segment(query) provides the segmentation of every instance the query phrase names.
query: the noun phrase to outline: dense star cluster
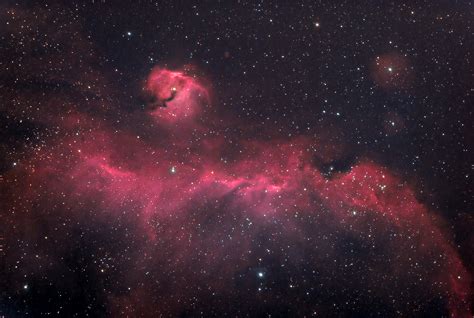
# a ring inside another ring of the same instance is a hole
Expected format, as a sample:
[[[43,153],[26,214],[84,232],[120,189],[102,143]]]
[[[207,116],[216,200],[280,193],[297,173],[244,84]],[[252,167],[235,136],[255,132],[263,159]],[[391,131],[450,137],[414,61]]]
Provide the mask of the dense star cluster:
[[[0,5],[0,129],[0,258],[0,317],[472,317],[473,311],[474,222],[472,194],[472,4],[466,1],[278,1],[152,2],[115,3],[103,0],[77,3],[73,1],[21,4],[8,1]]]

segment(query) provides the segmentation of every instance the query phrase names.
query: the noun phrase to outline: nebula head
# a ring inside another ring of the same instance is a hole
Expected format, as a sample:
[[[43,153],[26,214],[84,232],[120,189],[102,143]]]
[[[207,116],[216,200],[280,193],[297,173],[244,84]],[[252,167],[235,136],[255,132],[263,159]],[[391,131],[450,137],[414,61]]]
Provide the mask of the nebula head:
[[[161,124],[165,125],[194,120],[198,117],[209,103],[209,93],[208,89],[201,79],[200,79],[192,72],[190,68],[185,68],[181,70],[172,70],[159,67],[155,67],[151,72],[148,77],[145,84],[144,90],[147,96],[147,108],[152,116]]]

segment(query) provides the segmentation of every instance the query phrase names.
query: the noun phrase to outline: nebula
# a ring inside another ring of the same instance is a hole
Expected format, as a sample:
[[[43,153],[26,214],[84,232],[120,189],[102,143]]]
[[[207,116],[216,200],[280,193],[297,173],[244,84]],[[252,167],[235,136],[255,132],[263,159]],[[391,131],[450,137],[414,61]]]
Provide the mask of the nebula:
[[[181,71],[173,71],[163,68],[157,67],[152,70],[146,81],[144,90],[153,97],[161,107],[166,108],[165,110],[154,107],[152,115],[159,119],[161,124],[175,124],[178,122],[194,120],[203,110],[203,104],[209,103],[209,94],[206,88],[194,77],[185,73],[188,68],[185,68]]]
[[[32,248],[32,253],[20,255],[12,248],[7,255],[7,271],[12,281],[26,277],[40,286],[51,286],[71,298],[70,290],[78,287],[82,279],[99,281],[97,296],[104,300],[104,312],[114,316],[138,316],[217,315],[221,312],[231,312],[242,316],[245,312],[325,316],[339,312],[371,314],[365,304],[395,316],[427,313],[433,310],[449,310],[451,317],[470,317],[471,277],[461,260],[440,217],[417,199],[415,188],[391,171],[368,158],[358,160],[345,171],[327,172],[319,162],[330,162],[330,157],[322,160],[324,139],[304,136],[263,140],[251,138],[230,142],[215,132],[219,129],[214,118],[203,115],[210,106],[210,89],[203,80],[184,71],[155,67],[147,78],[145,88],[158,100],[169,99],[173,90],[177,93],[165,106],[138,114],[145,120],[151,120],[155,124],[143,137],[132,125],[120,130],[111,122],[97,126],[94,116],[86,113],[67,115],[60,128],[69,132],[46,148],[32,150],[27,158],[5,176],[4,184],[9,184],[4,201],[8,210],[6,245],[26,244]],[[77,279],[58,280],[48,283],[41,279],[47,273],[65,276],[73,259],[85,265]],[[91,255],[75,258],[73,250],[91,248]],[[344,309],[333,305],[337,301],[352,304]],[[20,293],[17,286],[6,286],[9,293]],[[7,302],[12,309],[16,303]]]
[[[385,89],[391,90],[394,89],[407,89],[412,85],[414,77],[413,75],[414,71],[412,66],[410,64],[407,56],[397,53],[392,52],[385,54],[376,57],[371,66],[371,74],[374,81],[377,85]]]

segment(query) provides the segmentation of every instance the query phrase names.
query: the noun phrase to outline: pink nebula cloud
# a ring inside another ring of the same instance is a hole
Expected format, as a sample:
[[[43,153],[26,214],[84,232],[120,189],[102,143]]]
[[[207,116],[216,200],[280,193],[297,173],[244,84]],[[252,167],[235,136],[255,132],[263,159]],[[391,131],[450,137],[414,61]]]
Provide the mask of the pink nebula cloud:
[[[322,255],[337,255],[335,244],[325,243],[321,236],[343,235],[376,245],[384,241],[382,248],[390,259],[390,267],[382,268],[377,259],[363,258],[366,263],[376,265],[362,269],[368,277],[392,276],[389,285],[406,284],[416,276],[429,288],[430,297],[443,294],[448,300],[452,317],[470,317],[470,276],[435,213],[418,201],[413,188],[389,170],[367,159],[356,163],[347,171],[337,172],[328,178],[313,161],[320,155],[317,149],[320,144],[307,136],[268,141],[250,140],[233,145],[235,154],[225,161],[221,156],[222,138],[205,133],[190,145],[190,135],[163,135],[160,141],[138,138],[128,130],[118,131],[106,125],[100,129],[85,131],[81,140],[72,135],[61,139],[48,154],[33,154],[24,168],[36,170],[24,184],[26,189],[37,188],[48,189],[49,200],[71,207],[84,198],[89,198],[88,208],[95,209],[104,218],[122,218],[134,221],[147,242],[142,256],[135,258],[134,265],[126,275],[130,281],[141,275],[141,268],[164,268],[182,273],[182,280],[169,288],[163,301],[168,304],[162,314],[172,314],[179,304],[174,296],[188,294],[187,286],[199,286],[200,279],[209,279],[208,272],[221,279],[212,284],[213,288],[224,295],[232,282],[227,278],[253,264],[248,252],[258,236],[274,226],[278,229],[269,244],[275,250],[286,248],[279,239],[304,245],[315,255],[314,266],[330,273],[332,264],[324,262]],[[176,90],[176,96],[163,107],[156,108],[150,115],[160,125],[185,130],[196,127],[196,120],[209,100],[209,90],[196,78],[179,71],[155,68],[148,77],[145,87],[159,100],[168,99],[171,91]],[[157,302],[141,288],[130,294],[110,298],[111,312],[130,312],[130,306],[139,299],[141,311]],[[388,301],[389,297],[384,286],[368,282],[366,287]],[[414,262],[437,265],[426,272],[410,273]],[[201,232],[208,219],[214,219],[213,231]],[[206,269],[197,274],[190,268],[197,262]],[[60,166],[51,159],[65,154],[67,158]],[[234,226],[246,225],[246,230],[232,232]],[[25,209],[25,213],[34,213],[33,204]],[[26,202],[36,202],[33,191]],[[76,218],[87,218],[80,211],[76,210]],[[94,119],[83,115],[80,120],[89,122]],[[168,246],[168,250],[159,250],[163,246]]]

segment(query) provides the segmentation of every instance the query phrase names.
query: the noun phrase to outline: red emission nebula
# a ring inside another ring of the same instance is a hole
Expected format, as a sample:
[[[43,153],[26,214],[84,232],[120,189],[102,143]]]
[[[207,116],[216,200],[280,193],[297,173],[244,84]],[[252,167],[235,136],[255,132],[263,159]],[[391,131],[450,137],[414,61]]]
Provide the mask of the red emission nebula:
[[[103,254],[98,249],[97,276],[109,275],[104,288],[115,291],[106,294],[108,312],[113,316],[136,316],[177,315],[186,307],[190,313],[195,306],[230,306],[226,300],[240,298],[243,310],[260,306],[281,306],[282,298],[300,315],[316,313],[324,316],[332,312],[327,304],[342,296],[342,290],[356,290],[358,295],[347,296],[346,301],[389,304],[394,311],[405,315],[417,311],[422,304],[444,301],[452,317],[470,317],[471,277],[452,244],[451,235],[435,212],[416,199],[416,189],[393,172],[367,158],[358,160],[346,170],[327,173],[316,163],[330,161],[323,154],[324,138],[316,139],[304,136],[262,140],[258,138],[231,141],[219,134],[223,122],[213,110],[212,85],[191,69],[173,70],[156,66],[143,84],[143,91],[150,96],[148,106],[141,115],[148,128],[146,135],[140,135],[131,124],[120,130],[116,123],[103,122],[89,114],[78,112],[65,114],[60,129],[68,132],[52,146],[32,151],[16,170],[5,175],[5,183],[14,184],[13,190],[6,194],[7,204],[19,206],[12,216],[6,238],[24,237],[36,251],[22,258],[23,271],[12,273],[11,277],[35,277],[47,272],[64,272],[62,253],[80,242],[68,242],[72,227],[48,224],[48,219],[69,220],[75,223],[115,224],[111,236],[93,240],[99,247],[102,241],[127,241],[127,252]],[[277,275],[281,281],[287,282],[285,289],[260,285],[259,281]],[[401,67],[403,60],[395,58],[389,63],[382,57],[382,67]],[[60,237],[65,241],[52,253],[49,247]],[[245,122],[236,120],[231,124],[245,130]],[[255,286],[246,278],[249,274],[255,276]],[[303,265],[312,271],[296,271]],[[12,260],[20,257],[13,252],[9,256]],[[298,291],[293,299],[288,290]],[[73,283],[64,280],[64,288]],[[82,233],[90,238],[95,233]],[[252,295],[244,290],[256,290]]]

